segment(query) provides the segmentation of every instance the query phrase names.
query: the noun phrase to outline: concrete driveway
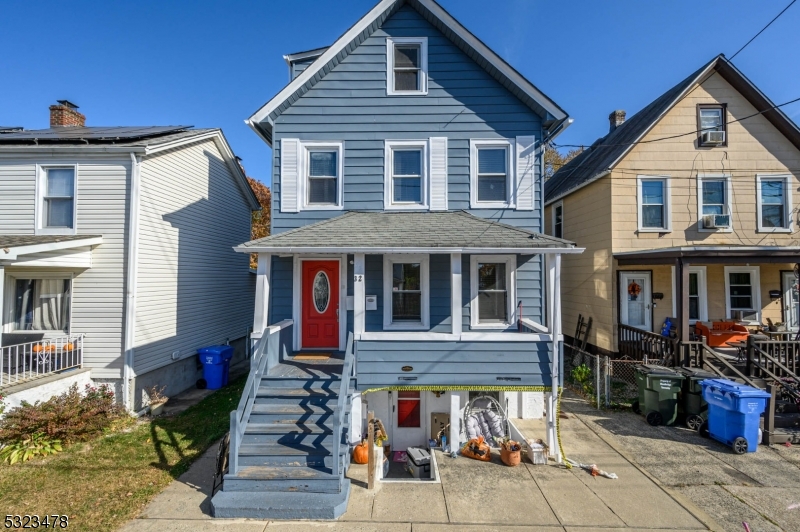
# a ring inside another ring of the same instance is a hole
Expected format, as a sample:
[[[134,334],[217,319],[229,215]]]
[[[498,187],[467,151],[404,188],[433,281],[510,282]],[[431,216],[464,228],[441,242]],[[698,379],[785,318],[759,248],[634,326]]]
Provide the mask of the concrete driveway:
[[[568,470],[555,465],[535,466],[525,461],[516,468],[505,467],[495,455],[492,462],[483,463],[461,457],[455,459],[438,454],[441,483],[383,483],[372,493],[366,489],[366,466],[351,465],[352,491],[347,513],[337,522],[227,520],[210,518],[209,497],[215,446],[184,475],[153,500],[140,516],[123,527],[124,531],[205,530],[278,531],[410,531],[421,532],[447,530],[471,532],[535,530],[539,532],[604,530],[610,532],[620,530],[723,530],[677,490],[667,489],[616,449],[617,443],[609,433],[600,435],[594,419],[585,422],[582,403],[568,400],[563,403],[567,418],[560,421],[562,438],[567,456],[585,463],[595,463],[602,469],[619,474],[619,480],[596,478],[581,469]],[[542,422],[523,422],[518,426],[528,437],[541,437]]]

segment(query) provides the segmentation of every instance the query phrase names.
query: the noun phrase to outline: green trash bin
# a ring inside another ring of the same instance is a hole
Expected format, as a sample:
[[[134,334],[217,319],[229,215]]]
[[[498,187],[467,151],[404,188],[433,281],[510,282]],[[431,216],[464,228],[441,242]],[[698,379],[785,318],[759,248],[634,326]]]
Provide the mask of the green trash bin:
[[[683,414],[686,427],[698,432],[703,423],[707,420],[708,414],[708,405],[702,395],[702,387],[700,383],[702,380],[719,378],[716,374],[697,368],[678,368],[678,370],[684,377],[681,390],[679,407]]]
[[[666,425],[672,425],[677,418],[678,398],[684,376],[672,369],[656,365],[639,365],[635,366],[636,374],[636,379],[639,395],[639,400],[634,402],[632,407],[635,412],[644,414],[647,421],[651,426]]]

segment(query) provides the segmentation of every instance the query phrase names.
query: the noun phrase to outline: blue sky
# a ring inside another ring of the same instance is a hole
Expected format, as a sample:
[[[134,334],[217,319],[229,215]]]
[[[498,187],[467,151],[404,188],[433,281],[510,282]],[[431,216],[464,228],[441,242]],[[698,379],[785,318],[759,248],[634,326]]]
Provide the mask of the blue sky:
[[[87,125],[152,125],[185,124],[200,127],[221,127],[236,153],[241,156],[249,174],[268,184],[271,178],[269,147],[242,122],[286,84],[288,74],[282,55],[330,44],[378,0],[295,0],[291,2],[140,0],[133,2],[40,1],[4,0],[0,9],[0,125],[48,128],[48,106],[60,98],[75,101],[87,116]],[[790,0],[618,0],[601,2],[585,0],[438,0],[449,12],[570,113],[576,122],[557,140],[562,144],[589,144],[608,130],[608,114],[619,107],[633,113],[722,51],[729,57],[788,4]],[[800,3],[794,5],[733,62],[777,104],[800,97]],[[796,121],[800,120],[800,101],[783,109]]]

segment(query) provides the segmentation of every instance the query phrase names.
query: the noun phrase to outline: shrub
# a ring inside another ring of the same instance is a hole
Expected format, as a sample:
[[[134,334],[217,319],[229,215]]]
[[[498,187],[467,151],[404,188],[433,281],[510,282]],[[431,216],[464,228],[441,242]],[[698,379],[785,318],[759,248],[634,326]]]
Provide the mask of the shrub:
[[[37,456],[45,456],[62,451],[61,442],[47,437],[41,433],[36,433],[24,439],[7,445],[0,450],[0,461],[7,462],[11,465],[17,462],[24,462]]]
[[[593,387],[591,381],[592,376],[590,368],[584,364],[582,364],[572,370],[571,375],[573,381],[580,385],[580,388],[582,392],[588,395],[592,395],[593,391]]]
[[[87,385],[83,395],[78,390],[77,385],[73,385],[69,390],[44,402],[38,402],[34,404],[24,403],[19,407],[11,409],[0,422],[0,442],[7,443],[20,442],[39,432],[49,439],[67,443],[88,439],[108,429],[125,411],[116,403],[113,392],[108,385],[103,384],[97,387]]]

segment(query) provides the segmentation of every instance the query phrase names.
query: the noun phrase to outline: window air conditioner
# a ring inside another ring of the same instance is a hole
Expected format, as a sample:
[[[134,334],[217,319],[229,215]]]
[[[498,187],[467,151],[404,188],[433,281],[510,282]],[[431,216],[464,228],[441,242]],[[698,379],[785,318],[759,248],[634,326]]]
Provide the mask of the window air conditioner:
[[[731,217],[729,213],[723,214],[713,214],[703,215],[703,227],[708,229],[731,228]]]
[[[702,135],[702,140],[704,144],[724,144],[726,136],[726,131],[705,131]]]

